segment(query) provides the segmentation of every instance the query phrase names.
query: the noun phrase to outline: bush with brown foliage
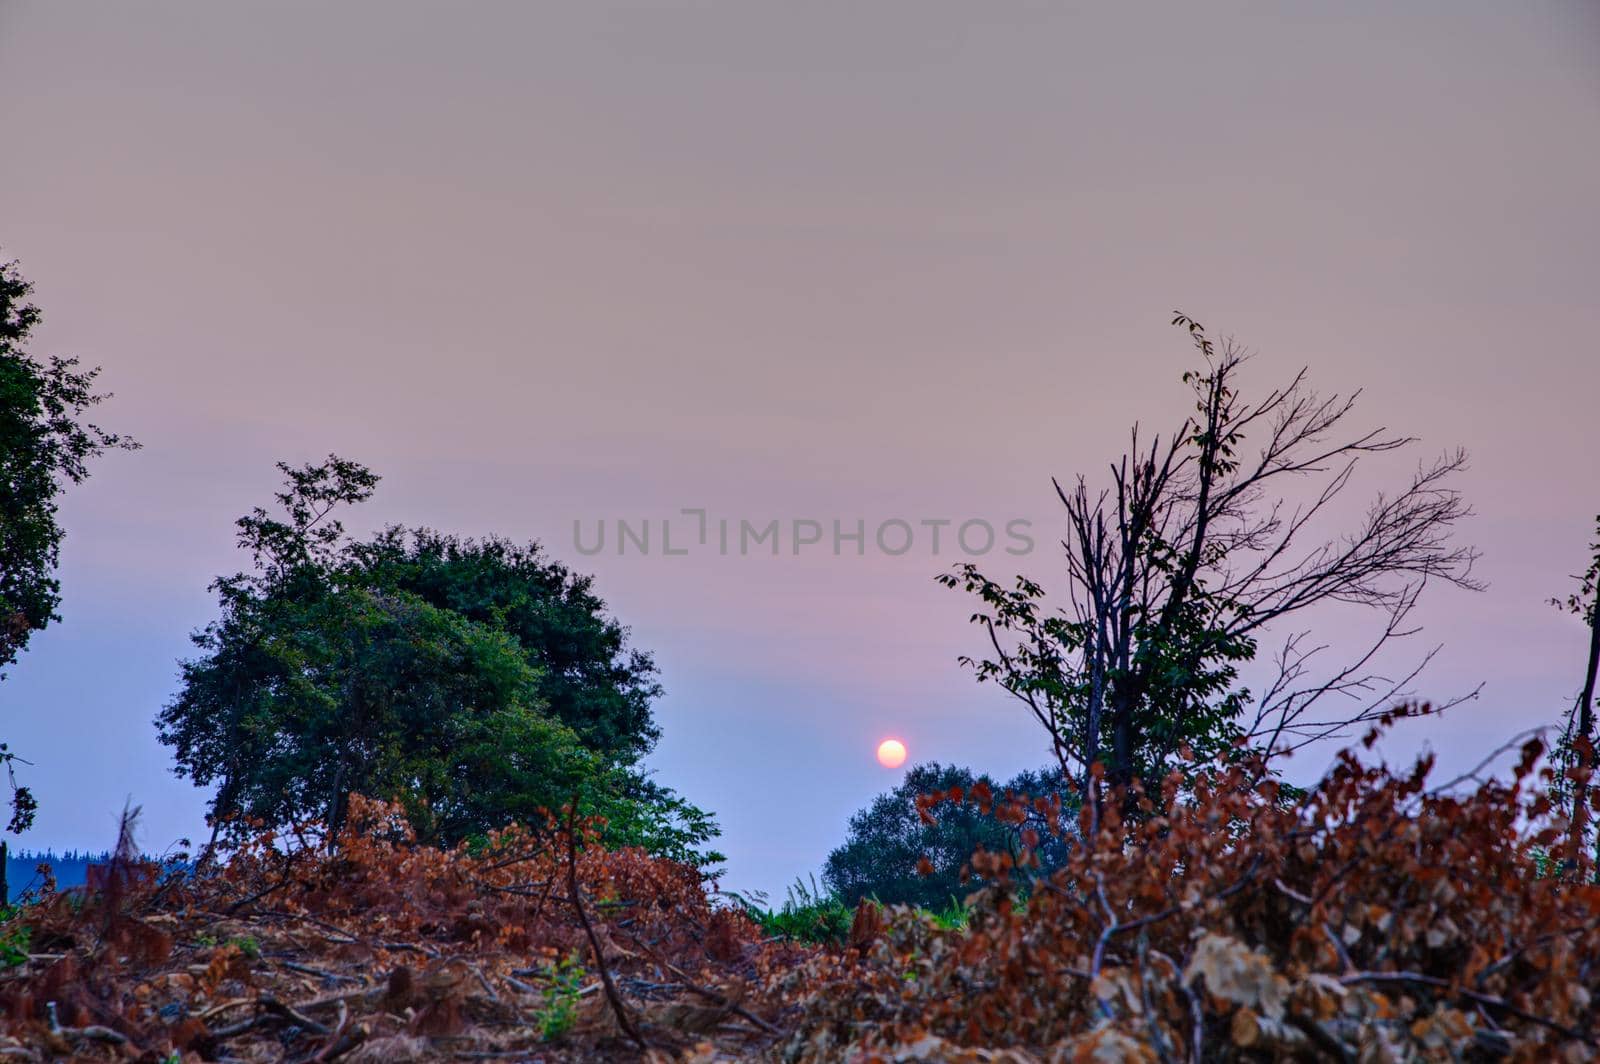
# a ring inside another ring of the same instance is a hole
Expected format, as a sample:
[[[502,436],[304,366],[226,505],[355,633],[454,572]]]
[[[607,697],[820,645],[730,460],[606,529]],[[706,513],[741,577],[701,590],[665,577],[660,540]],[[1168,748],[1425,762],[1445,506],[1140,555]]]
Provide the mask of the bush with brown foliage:
[[[148,872],[116,874],[117,890],[50,894],[19,916],[32,930],[30,961],[0,977],[1,1054],[19,1059],[52,1059],[64,1053],[87,1059],[287,1060],[451,1059],[458,1051],[568,1059],[639,1051],[629,1032],[646,1032],[653,1052],[688,1046],[711,1032],[735,1047],[748,1037],[770,1042],[773,1033],[749,1008],[793,951],[756,945],[756,926],[738,911],[714,906],[696,869],[631,850],[607,851],[595,844],[596,824],[499,831],[477,850],[418,847],[400,809],[358,799],[335,851],[294,847],[266,833],[210,872],[162,882]],[[576,957],[586,985],[570,989],[574,1023],[558,1042],[541,1043],[562,959]]]
[[[603,1059],[953,1061],[1590,1060],[1599,1054],[1600,892],[1586,856],[1564,852],[1568,836],[1533,741],[1509,781],[1429,788],[1427,760],[1401,775],[1345,754],[1315,791],[1292,800],[1248,757],[1187,781],[1173,776],[1159,795],[1107,793],[1084,812],[1068,864],[1018,896],[1010,854],[975,854],[972,867],[991,884],[973,896],[969,927],[947,931],[913,910],[861,906],[847,943],[833,950],[766,941],[742,913],[715,904],[693,868],[593,844],[593,826],[507,830],[478,850],[416,847],[398,811],[363,801],[333,854],[259,839],[209,875],[164,882],[128,871],[111,891],[51,894],[23,914],[34,933],[29,962],[0,977],[1,1054],[13,1058],[240,1060]],[[976,789],[926,796],[926,810],[954,799],[1016,824],[1031,799]],[[561,958],[576,958],[582,977],[569,987],[573,1024],[554,1042],[549,1019]]]
[[[1466,793],[1427,788],[1428,759],[1403,776],[1365,765],[1347,751],[1319,788],[1301,801],[1288,802],[1256,761],[1246,760],[1184,785],[1173,775],[1160,796],[1135,795],[1143,819],[1126,824],[1114,794],[1083,813],[1081,844],[1066,867],[1040,884],[1023,905],[1003,885],[982,891],[965,932],[946,933],[911,911],[895,912],[877,939],[853,956],[817,958],[787,978],[804,1011],[791,1038],[789,1059],[831,1060],[848,1051],[865,1060],[1187,1061],[1287,1059],[1372,1060],[1589,1060],[1598,1054],[1597,997],[1600,993],[1600,893],[1590,869],[1564,859],[1564,829],[1533,773],[1543,748],[1532,741],[1510,782],[1482,782]],[[979,793],[959,796],[1015,821],[1020,801]],[[977,855],[973,867],[987,876],[1006,877],[1007,855]]]

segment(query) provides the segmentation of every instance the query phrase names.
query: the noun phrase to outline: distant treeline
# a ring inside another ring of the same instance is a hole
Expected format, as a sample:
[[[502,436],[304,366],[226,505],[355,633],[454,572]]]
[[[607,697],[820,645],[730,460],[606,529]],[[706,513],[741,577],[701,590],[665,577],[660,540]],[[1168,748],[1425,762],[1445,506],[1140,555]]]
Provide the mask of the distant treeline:
[[[58,854],[54,851],[14,851],[9,852],[6,864],[6,881],[13,896],[42,882],[35,870],[41,864],[49,864],[59,887],[82,886],[86,880],[86,869],[91,864],[109,860],[109,852],[92,853],[70,850]]]
[[[37,874],[39,864],[50,865],[58,888],[83,886],[87,878],[87,869],[90,865],[108,861],[111,854],[107,851],[96,853],[72,850],[57,853],[52,850],[38,851],[9,851],[6,863],[6,881],[12,898],[42,884],[42,877]],[[149,861],[161,863],[158,858],[145,857]]]

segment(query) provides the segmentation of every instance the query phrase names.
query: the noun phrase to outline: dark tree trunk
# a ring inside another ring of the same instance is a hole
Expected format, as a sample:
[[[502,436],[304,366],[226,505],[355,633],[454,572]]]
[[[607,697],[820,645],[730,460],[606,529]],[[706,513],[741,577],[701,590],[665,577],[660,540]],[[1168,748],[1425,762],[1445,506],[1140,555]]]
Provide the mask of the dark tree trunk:
[[[1572,860],[1585,862],[1588,855],[1587,838],[1588,804],[1588,775],[1595,767],[1594,704],[1597,671],[1600,667],[1600,589],[1596,589],[1596,602],[1591,605],[1589,622],[1591,631],[1585,681],[1578,707],[1576,735],[1574,740],[1578,753],[1578,776],[1574,789],[1571,836]]]

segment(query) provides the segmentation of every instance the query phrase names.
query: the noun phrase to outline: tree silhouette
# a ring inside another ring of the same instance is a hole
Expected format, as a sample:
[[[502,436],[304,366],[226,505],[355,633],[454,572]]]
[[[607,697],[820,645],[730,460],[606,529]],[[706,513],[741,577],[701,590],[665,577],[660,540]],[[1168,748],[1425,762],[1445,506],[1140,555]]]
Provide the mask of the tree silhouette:
[[[1109,784],[1155,784],[1175,765],[1205,760],[1240,744],[1282,752],[1325,738],[1387,710],[1422,666],[1390,680],[1373,666],[1385,644],[1416,631],[1408,622],[1425,584],[1439,581],[1469,589],[1475,552],[1449,542],[1454,526],[1470,512],[1449,481],[1466,463],[1460,450],[1424,464],[1394,493],[1377,495],[1356,527],[1339,536],[1318,535],[1320,524],[1349,487],[1359,459],[1406,448],[1415,439],[1381,430],[1346,429],[1359,394],[1320,396],[1309,387],[1305,370],[1253,402],[1235,387],[1245,354],[1231,342],[1216,344],[1198,323],[1179,313],[1173,320],[1191,339],[1202,365],[1182,376],[1194,395],[1194,411],[1169,434],[1146,442],[1135,425],[1127,454],[1110,467],[1110,485],[1096,492],[1082,476],[1071,489],[1054,484],[1067,518],[1063,547],[1068,606],[1051,613],[1042,584],[1023,576],[1007,588],[966,563],[939,580],[977,595],[982,605],[972,619],[984,629],[993,656],[962,660],[1018,698],[1047,732],[1061,767],[1087,796],[1096,764],[1104,764]],[[1257,696],[1239,686],[1238,666],[1255,658],[1261,638],[1316,607],[1334,602],[1364,607],[1382,619],[1375,637],[1348,664],[1314,675],[1321,647],[1298,627],[1283,637],[1275,679]],[[1352,703],[1323,713],[1323,706],[1342,696]]]
[[[126,437],[110,433],[83,419],[88,411],[109,396],[93,391],[98,369],[79,370],[77,360],[53,357],[44,362],[27,353],[26,344],[42,314],[28,299],[32,289],[13,262],[0,263],[0,681],[36,632],[59,620],[60,584],[55,575],[64,533],[57,519],[57,500],[65,487],[88,478],[88,462],[108,449],[133,449],[139,445]],[[21,759],[3,743],[0,752],[12,790],[12,813],[7,829],[17,833],[31,826],[37,807],[32,792],[16,782],[14,767]]]

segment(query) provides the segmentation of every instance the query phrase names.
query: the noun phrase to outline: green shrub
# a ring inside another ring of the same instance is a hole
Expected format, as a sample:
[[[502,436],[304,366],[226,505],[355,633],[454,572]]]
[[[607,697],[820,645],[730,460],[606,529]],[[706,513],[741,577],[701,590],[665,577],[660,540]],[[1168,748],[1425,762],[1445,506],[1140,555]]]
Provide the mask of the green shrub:
[[[746,894],[726,892],[727,896],[760,925],[767,937],[813,944],[835,945],[843,943],[847,937],[854,918],[854,910],[835,894],[820,891],[813,876],[809,885],[799,877],[788,890],[786,899],[780,908],[770,908],[765,893],[757,891]]]
[[[574,953],[553,964],[544,965],[541,975],[546,982],[543,993],[543,1005],[534,1019],[543,1041],[554,1041],[564,1036],[576,1022],[578,1001],[586,972]]]
[[[247,958],[256,959],[260,957],[260,946],[258,940],[252,936],[231,937],[227,944],[236,948]]]
[[[19,910],[11,907],[0,908],[0,968],[10,968],[25,964],[28,959],[31,934],[31,929],[18,920]]]
[[[935,910],[925,910],[939,928],[946,930],[960,930],[966,928],[969,915],[969,910],[959,899],[952,897],[943,909]]]

